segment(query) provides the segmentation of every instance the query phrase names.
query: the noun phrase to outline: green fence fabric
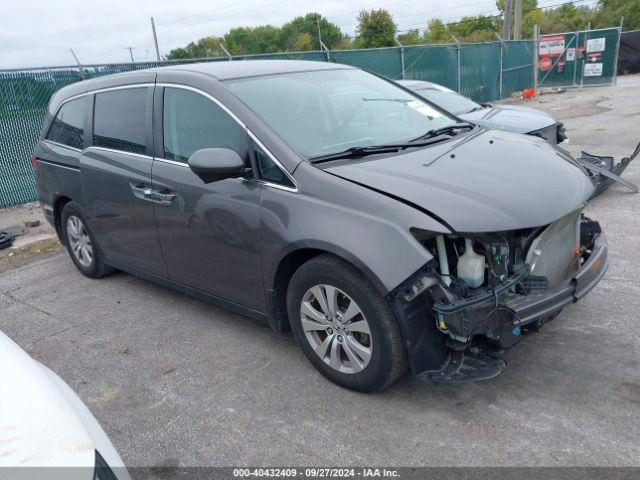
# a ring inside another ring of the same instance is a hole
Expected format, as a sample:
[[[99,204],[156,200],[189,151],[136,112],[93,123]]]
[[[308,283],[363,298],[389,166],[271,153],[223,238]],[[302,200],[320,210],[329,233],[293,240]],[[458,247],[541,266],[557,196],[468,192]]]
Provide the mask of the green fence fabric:
[[[518,92],[532,87],[533,70],[535,66],[533,55],[534,47],[533,42],[529,40],[517,41],[504,42],[502,46],[502,98],[510,97],[514,92]]]
[[[426,45],[360,50],[295,52],[234,56],[231,61],[278,59],[327,61],[360,67],[392,79],[412,79],[432,81],[458,91],[458,82],[462,93],[478,101],[490,101],[500,98],[500,54],[503,62],[503,95],[525,88],[530,88],[533,76],[531,62],[532,41],[492,42],[483,44],[443,45]],[[191,63],[228,61],[227,56],[166,62],[154,62],[94,65],[84,66],[81,71],[78,67],[65,67],[0,71],[0,208],[37,200],[31,157],[32,151],[40,131],[50,97],[56,90],[74,82],[105,75],[160,66]]]
[[[32,151],[40,131],[50,97],[56,90],[80,80],[79,71],[61,70],[60,71],[0,72],[0,207],[30,202],[36,200],[35,185],[31,160]]]
[[[542,35],[539,40],[538,83],[540,87],[571,87],[597,85],[610,85],[614,83],[616,74],[616,67],[620,36],[620,28],[611,28],[586,31],[570,32],[547,35]]]
[[[499,98],[500,80],[500,42],[494,43],[464,45],[464,48],[460,47],[460,56],[461,82],[460,92],[464,95],[470,97],[479,102],[487,102]]]
[[[335,51],[331,52],[330,56],[332,62],[354,66],[373,72],[391,79],[402,79],[401,49],[397,48],[379,48],[381,49],[357,50]]]
[[[437,83],[453,90],[457,90],[458,65],[457,60],[457,45],[428,45],[426,46],[416,46],[404,47],[405,67],[405,78],[410,79],[428,81]]]

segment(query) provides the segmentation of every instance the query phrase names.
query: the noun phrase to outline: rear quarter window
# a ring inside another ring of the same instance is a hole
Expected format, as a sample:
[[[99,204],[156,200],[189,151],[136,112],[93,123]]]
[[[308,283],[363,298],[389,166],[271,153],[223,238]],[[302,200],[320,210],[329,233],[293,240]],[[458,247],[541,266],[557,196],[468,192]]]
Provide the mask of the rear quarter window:
[[[84,149],[84,123],[87,101],[87,97],[81,97],[76,99],[68,101],[61,106],[52,122],[45,138],[47,140],[78,149]]]
[[[94,146],[101,147],[139,154],[146,154],[146,120],[147,88],[138,87],[104,92],[95,94],[93,141]]]

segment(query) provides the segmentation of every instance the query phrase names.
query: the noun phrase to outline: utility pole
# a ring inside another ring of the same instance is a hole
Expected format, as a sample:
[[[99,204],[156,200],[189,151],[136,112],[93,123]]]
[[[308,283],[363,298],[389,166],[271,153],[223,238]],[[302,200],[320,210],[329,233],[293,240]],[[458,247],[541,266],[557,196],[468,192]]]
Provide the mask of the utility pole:
[[[506,0],[505,5],[503,24],[502,38],[507,41],[510,40],[511,34],[511,6],[513,0]]]
[[[161,60],[159,51],[157,35],[154,20],[152,16],[151,18],[151,22],[153,37],[155,46],[157,61],[160,62]]]
[[[522,4],[523,4],[522,0],[514,0],[515,4],[514,13],[514,40],[521,40],[522,20]]]
[[[318,16],[317,15],[316,20],[318,30],[319,42],[321,51],[322,50],[322,46],[323,44],[321,36],[320,20],[320,16]]]
[[[133,53],[132,52],[135,47],[134,47],[128,46],[130,47],[125,47],[125,49],[128,49],[130,53],[131,61],[131,63],[134,63]]]

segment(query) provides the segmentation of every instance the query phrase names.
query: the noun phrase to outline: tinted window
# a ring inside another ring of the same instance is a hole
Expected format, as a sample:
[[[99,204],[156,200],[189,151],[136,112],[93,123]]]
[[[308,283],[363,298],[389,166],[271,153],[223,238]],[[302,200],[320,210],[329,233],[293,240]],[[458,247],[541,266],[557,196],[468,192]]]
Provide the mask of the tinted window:
[[[83,142],[85,108],[87,97],[82,97],[66,103],[60,108],[49,129],[46,139],[62,144],[79,149],[84,149],[84,140]]]
[[[166,159],[186,162],[195,151],[205,148],[228,148],[236,151],[243,157],[246,151],[243,129],[223,110],[215,103],[202,95],[192,91],[174,88],[165,88],[164,95],[163,123],[164,155]]]
[[[295,187],[289,179],[284,173],[264,151],[257,146],[255,150],[256,162],[258,167],[260,179],[261,178],[269,182],[281,184],[290,187]]]
[[[146,108],[147,88],[134,88],[100,93],[95,95],[93,145],[97,146],[141,154],[146,154]]]

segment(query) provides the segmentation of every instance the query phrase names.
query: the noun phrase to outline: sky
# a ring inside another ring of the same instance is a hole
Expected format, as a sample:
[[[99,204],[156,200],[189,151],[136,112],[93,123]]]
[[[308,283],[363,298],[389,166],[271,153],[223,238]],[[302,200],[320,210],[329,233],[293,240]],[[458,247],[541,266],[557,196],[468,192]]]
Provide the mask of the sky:
[[[151,1],[119,0],[0,0],[0,69],[46,66],[67,66],[75,63],[70,51],[72,47],[82,64],[92,64],[131,61],[130,46],[135,61],[155,60],[150,17],[155,19],[161,56],[167,54],[171,49],[185,45],[204,36],[221,36],[231,28],[238,26],[254,26],[268,24],[279,26],[295,17],[310,12],[318,12],[342,28],[345,33],[354,35],[357,15],[361,9],[384,8],[390,11],[397,23],[399,31],[426,26],[428,19],[436,17],[452,22],[463,16],[481,14],[496,14],[495,0],[357,0],[325,0],[321,2],[301,0],[215,0],[208,2],[193,0],[155,0]],[[553,5],[567,0],[539,0],[540,5]]]

